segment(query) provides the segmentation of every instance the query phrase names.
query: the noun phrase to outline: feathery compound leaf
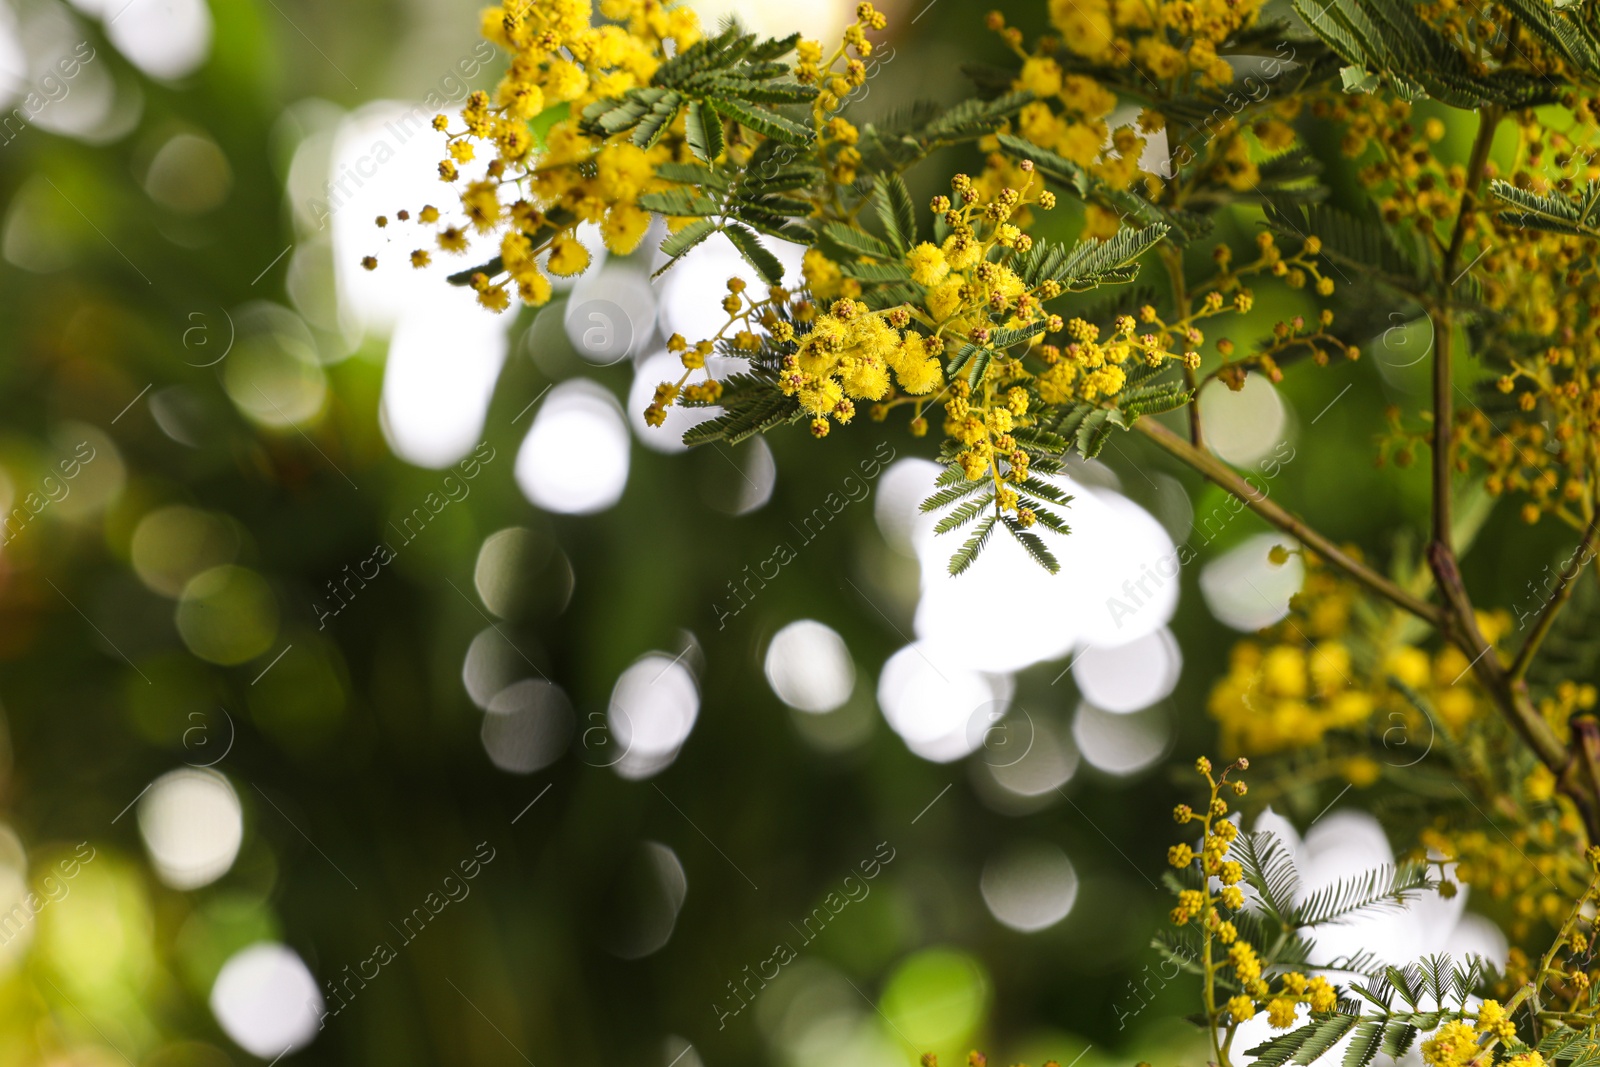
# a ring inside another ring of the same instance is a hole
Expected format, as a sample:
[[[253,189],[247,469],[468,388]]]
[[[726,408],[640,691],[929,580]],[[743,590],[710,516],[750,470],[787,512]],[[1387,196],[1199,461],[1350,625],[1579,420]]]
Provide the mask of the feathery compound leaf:
[[[908,282],[912,279],[909,270],[898,263],[885,264],[864,262],[846,262],[837,264],[843,275],[863,281],[878,283]]]
[[[992,487],[991,483],[984,480],[970,481],[959,467],[947,468],[946,474],[952,473],[960,478],[959,483],[941,489],[930,496],[921,503],[920,510],[924,513],[940,510],[966,497]]]
[[[1398,1058],[1406,1053],[1414,1042],[1419,1034],[1417,1027],[1407,1024],[1386,1028],[1380,1051],[1386,1056]]]
[[[711,102],[702,100],[691,103],[686,119],[686,139],[692,151],[700,158],[711,163],[723,154],[725,143],[721,119]]]
[[[718,229],[716,224],[708,219],[698,219],[665,239],[660,247],[662,253],[674,260],[703,241]]]
[[[978,499],[967,501],[954,509],[934,526],[934,534],[943,534],[954,530],[969,523],[983,514],[994,500],[992,488]]]
[[[670,188],[640,194],[637,202],[641,207],[667,215],[684,217],[705,216],[716,214],[719,210],[717,202],[709,198],[696,195],[684,188]]]
[[[1091,240],[1079,242],[1072,250],[1053,279],[1070,289],[1077,290],[1093,287],[1112,277],[1130,280],[1134,275],[1124,270],[1135,265],[1134,261],[1167,234],[1169,227],[1164,223],[1155,223],[1139,229],[1124,228],[1111,238],[1103,242]]]
[[[1060,565],[1041,538],[1024,527],[1016,517],[1010,514],[1003,514],[1002,519],[1008,530],[1036,562],[1052,575],[1059,573]]]
[[[748,400],[736,403],[723,396],[723,402],[731,406],[724,414],[697,424],[684,433],[683,442],[691,446],[719,440],[734,444],[779,425],[799,421],[806,413],[793,398],[784,395],[769,384],[765,392],[752,395]]]
[[[702,88],[709,98],[735,98],[749,103],[772,104],[795,104],[808,103],[816,97],[819,91],[816,87],[801,85],[793,82],[759,83],[745,79],[713,78],[697,84],[696,88]]]
[[[1053,532],[1064,536],[1070,534],[1071,530],[1065,521],[1040,503],[1024,496],[1018,498],[1021,506],[1029,508],[1034,512],[1037,523]]]
[[[750,105],[731,97],[719,97],[715,100],[716,110],[750,129],[772,139],[797,147],[809,144],[812,137],[812,129],[769,110]]]
[[[1534,33],[1547,45],[1561,54],[1570,65],[1594,78],[1600,77],[1600,38],[1596,37],[1594,30],[1579,17],[1568,17],[1559,7],[1542,0],[1500,0],[1516,16],[1522,26]]]
[[[874,197],[874,208],[889,240],[897,252],[903,254],[917,243],[915,208],[903,179],[897,174],[881,174],[877,180]]]
[[[1358,1017],[1337,1012],[1321,1021],[1321,1025],[1312,1032],[1296,1052],[1293,1058],[1296,1064],[1307,1065],[1311,1064],[1325,1054],[1359,1023]]]
[[[1521,189],[1504,180],[1496,179],[1489,184],[1492,195],[1512,208],[1499,214],[1500,220],[1509,224],[1564,234],[1586,236],[1600,236],[1600,182],[1590,181],[1579,196],[1569,197],[1554,193],[1540,194]]]
[[[777,59],[795,49],[802,35],[797,32],[782,38],[774,38],[752,45],[747,54],[747,58],[753,62],[764,62]]]
[[[1357,1026],[1342,1061],[1342,1067],[1368,1067],[1379,1050],[1385,1027],[1382,1021],[1364,1018]]]
[[[658,177],[680,185],[703,186],[719,192],[726,190],[730,184],[728,176],[702,163],[667,162],[657,165],[655,172]]]
[[[1378,77],[1402,99],[1411,100],[1423,93],[1457,108],[1474,109],[1490,104],[1522,108],[1557,98],[1560,88],[1549,78],[1507,70],[1475,71],[1452,40],[1421,18],[1411,0],[1292,0],[1294,9],[1343,60]]]
[[[1257,892],[1269,915],[1286,926],[1295,926],[1292,917],[1296,914],[1296,902],[1300,889],[1300,883],[1293,859],[1278,838],[1270,833],[1260,831],[1241,835],[1236,840],[1236,856],[1244,870],[1245,879]]]
[[[744,34],[736,22],[729,21],[717,35],[703,38],[657,68],[652,78],[653,85],[670,86],[681,83],[698,74],[731,67],[748,52],[755,36]]]
[[[724,231],[740,253],[758,272],[767,284],[774,285],[781,283],[783,275],[782,264],[772,252],[763,246],[754,232],[745,226],[734,223],[726,226]]]
[[[1306,205],[1272,196],[1265,207],[1267,226],[1278,236],[1295,240],[1317,235],[1322,244],[1322,255],[1336,263],[1364,274],[1376,274],[1381,281],[1407,292],[1420,292],[1425,286],[1425,266],[1399,244],[1392,229],[1384,222],[1371,202],[1366,202],[1366,213],[1360,216],[1323,204]]]
[[[968,99],[945,111],[926,125],[920,136],[921,141],[949,143],[973,139],[992,134],[1001,121],[1016,113],[1033,100],[1033,94],[1025,89],[1003,95],[992,100]]]
[[[1293,925],[1299,927],[1341,922],[1362,911],[1372,909],[1396,909],[1405,907],[1407,901],[1435,885],[1428,877],[1426,867],[1418,864],[1403,864],[1397,868],[1385,866],[1337,881],[1315,892],[1294,910]]]
[[[1359,1020],[1353,1015],[1333,1014],[1313,1021],[1248,1050],[1247,1054],[1254,1057],[1257,1067],[1282,1067],[1287,1063],[1308,1064],[1325,1052],[1356,1025]]]
[[[681,110],[685,99],[678,93],[669,91],[656,100],[647,114],[643,116],[634,131],[632,140],[635,145],[641,148],[650,148],[659,142]]]
[[[839,222],[830,222],[823,226],[821,233],[825,243],[848,255],[869,257],[889,261],[898,261],[899,257],[894,249],[879,239],[854,226]]]
[[[973,563],[989,539],[996,523],[995,516],[991,514],[983,520],[965,543],[952,557],[948,566],[949,573],[953,576],[958,576],[966,571]]]
[[[994,352],[1006,350],[1018,344],[1028,342],[1043,336],[1045,330],[1041,325],[1023,328],[996,328],[991,330],[988,340],[984,344],[968,343],[964,344],[951,359],[947,366],[947,374],[956,374],[976,355],[986,352],[992,356]]]
[[[1023,480],[1021,486],[1032,494],[1057,505],[1065,506],[1075,498],[1056,486],[1031,475]]]

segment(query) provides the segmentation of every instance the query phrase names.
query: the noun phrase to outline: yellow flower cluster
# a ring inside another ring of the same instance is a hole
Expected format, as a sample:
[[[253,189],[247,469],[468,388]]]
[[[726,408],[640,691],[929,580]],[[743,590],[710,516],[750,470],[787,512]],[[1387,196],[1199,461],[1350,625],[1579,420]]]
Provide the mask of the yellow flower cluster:
[[[1453,827],[1444,820],[1422,831],[1418,842],[1427,853],[1454,862],[1455,879],[1510,907],[1503,923],[1515,939],[1527,939],[1539,925],[1557,925],[1573,898],[1581,893],[1590,871],[1581,851],[1585,836],[1582,821],[1569,799],[1557,793],[1555,776],[1540,763],[1523,774],[1514,776],[1499,796],[1499,806],[1506,816],[1506,826],[1492,830]],[[1569,735],[1568,722],[1574,714],[1593,711],[1598,700],[1594,685],[1562,684],[1537,704],[1541,715],[1564,743]]]
[[[722,384],[711,376],[707,363],[719,342],[726,342],[739,352],[747,354],[757,351],[761,346],[756,330],[793,337],[792,325],[778,316],[789,311],[801,318],[814,317],[814,308],[806,301],[793,301],[793,295],[780,286],[771,286],[762,300],[749,293],[747,283],[737,275],[727,281],[728,295],[721,306],[729,318],[713,337],[691,344],[676,332],[668,339],[667,350],[679,355],[685,371],[675,382],[662,382],[643,415],[648,425],[659,426],[664,423],[668,407],[679,400],[700,404],[714,404],[722,394]],[[696,370],[706,370],[706,379],[692,386],[685,383]]]
[[[1407,642],[1397,626],[1357,627],[1355,588],[1309,553],[1302,553],[1307,571],[1302,590],[1291,599],[1289,616],[1254,639],[1241,641],[1231,650],[1227,672],[1215,684],[1208,699],[1208,711],[1219,724],[1224,751],[1263,755],[1317,745],[1332,732],[1362,732],[1371,727],[1396,763],[1409,763],[1426,749],[1433,729],[1390,682],[1391,678],[1422,696],[1451,735],[1457,735],[1487,707],[1467,657],[1452,644],[1430,652]],[[1382,768],[1369,757],[1355,757],[1343,762],[1339,770],[1356,785],[1370,785]],[[1508,616],[1480,614],[1478,621],[1485,638],[1493,643],[1510,630]]]
[[[1487,1067],[1494,1062],[1493,1049],[1495,1045],[1508,1043],[1516,1040],[1516,1030],[1508,1012],[1497,1000],[1485,1000],[1479,1007],[1475,1024],[1465,1020],[1454,1020],[1441,1025],[1421,1047],[1422,1058],[1427,1067]],[[1546,1067],[1546,1059],[1536,1050],[1526,1050],[1501,1060],[1501,1067]]]
[[[855,126],[836,114],[853,93],[865,84],[869,73],[863,60],[872,55],[875,46],[866,36],[867,30],[882,31],[888,20],[869,3],[860,3],[857,8],[855,22],[846,28],[842,41],[824,63],[821,42],[802,40],[797,46],[796,79],[802,84],[819,86],[821,91],[812,104],[812,119],[819,156],[827,161],[830,178],[837,184],[848,185],[855,181],[857,168],[862,158],[857,146],[860,134]]]
[[[812,299],[746,307],[731,297],[729,326],[742,315],[782,351],[778,386],[810,415],[812,434],[825,437],[832,422],[847,423],[857,414],[857,402],[870,402],[875,420],[902,402],[915,405],[911,428],[917,436],[927,432],[924,406],[943,399],[946,434],[962,445],[961,465],[971,480],[993,477],[1001,510],[1015,511],[1025,526],[1035,518],[1011,486],[1027,478],[1028,459],[1011,434],[1030,423],[1030,384],[1046,403],[1114,396],[1125,379],[1120,365],[1134,355],[1154,365],[1173,357],[1152,336],[1136,336],[1132,318],[1119,319],[1114,337],[1101,344],[1097,327],[1076,318],[1069,324],[1044,308],[1065,290],[1054,280],[1027,285],[1012,266],[1016,256],[1029,252],[1033,240],[1015,221],[1026,206],[1054,207],[1055,195],[1046,189],[1031,197],[1032,165],[1023,165],[1024,189],[1005,187],[988,196],[964,173],[952,178],[952,195],[935,197],[931,206],[948,232],[940,243],[921,242],[906,253],[902,264],[923,292],[920,303],[873,310],[860,300],[861,286],[815,248],[806,253],[801,267]],[[1024,331],[1037,326],[1036,342],[1050,332],[1067,332],[1067,346],[1039,345],[1032,368],[1016,347],[987,348],[997,331]],[[960,377],[947,382],[944,360],[984,350],[992,362],[977,389]],[[679,388],[664,382],[646,417],[658,424]],[[759,306],[766,307],[765,317],[747,318]]]
[[[1496,314],[1499,327],[1483,340],[1485,355],[1503,367],[1495,383],[1510,411],[1491,419],[1489,402],[1460,405],[1453,433],[1466,471],[1469,457],[1482,464],[1491,494],[1524,494],[1522,517],[1531,524],[1550,514],[1579,530],[1587,524],[1600,458],[1600,393],[1592,387],[1600,368],[1600,279],[1590,267],[1593,240],[1500,221],[1492,197],[1465,198],[1468,175],[1464,165],[1443,163],[1434,152],[1447,130],[1438,117],[1415,123],[1411,104],[1368,94],[1314,104],[1316,114],[1344,123],[1343,152],[1362,161],[1361,179],[1379,192],[1378,207],[1391,225],[1413,227],[1442,247],[1464,202],[1460,263],[1478,280],[1484,304]],[[1518,133],[1511,183],[1536,194],[1572,190],[1600,176],[1600,164],[1592,151],[1600,102],[1568,93],[1561,101],[1568,113],[1553,123],[1543,110],[1518,111],[1509,116]],[[1403,465],[1431,436],[1432,427],[1390,434],[1383,448]],[[1468,10],[1453,3],[1436,5],[1435,16],[1446,26]],[[1528,40],[1506,59],[1521,63],[1538,54],[1537,41]],[[1541,75],[1560,67],[1559,57],[1539,57]],[[1493,157],[1484,166],[1489,179],[1502,174]],[[1462,38],[1476,49],[1485,46],[1478,34]]]
[[[1018,135],[1085,168],[1113,189],[1127,189],[1138,179],[1152,200],[1162,195],[1163,178],[1139,171],[1148,136],[1166,127],[1161,101],[1194,91],[1224,87],[1234,80],[1233,68],[1218,50],[1233,35],[1257,22],[1262,0],[1187,0],[1181,3],[1149,4],[1142,0],[1050,0],[1050,20],[1061,36],[1040,38],[1032,52],[1025,49],[1023,33],[994,11],[988,21],[1022,63],[1013,87],[1030,91],[1035,99],[1023,107],[1014,124]],[[1239,123],[1230,113],[1207,140],[1205,167],[1233,189],[1246,192],[1257,184],[1259,172]],[[1130,124],[1112,130],[1109,119],[1117,106],[1119,82],[1151,101]],[[1287,122],[1273,119],[1255,123],[1256,140],[1270,153],[1286,148],[1295,137]],[[1118,216],[1097,205],[1088,206],[1089,234],[1107,238],[1117,230]],[[1298,111],[1297,99],[1268,106],[1290,120]]]
[[[1231,918],[1245,908],[1243,864],[1227,858],[1239,832],[1236,823],[1227,819],[1229,809],[1223,794],[1245,795],[1247,788],[1243,780],[1227,781],[1230,772],[1248,770],[1248,760],[1241,758],[1214,777],[1210,761],[1202,756],[1194,765],[1209,785],[1209,797],[1204,813],[1182,803],[1173,811],[1177,824],[1202,823],[1201,850],[1197,855],[1188,843],[1177,844],[1168,851],[1168,863],[1182,871],[1197,865],[1201,889],[1180,890],[1177,905],[1170,914],[1172,923],[1183,926],[1198,918],[1204,931],[1203,960],[1208,1011],[1215,1027],[1225,1014],[1230,1026],[1251,1020],[1264,1005],[1273,1028],[1285,1029],[1293,1025],[1298,1004],[1305,1004],[1318,1014],[1335,1010],[1338,993],[1326,979],[1292,972],[1267,976],[1255,946],[1241,938]],[[1233,982],[1241,991],[1219,1006],[1214,1004],[1213,988],[1218,975],[1230,968]],[[1213,942],[1227,946],[1225,960],[1213,952]],[[1214,893],[1211,887],[1214,880],[1221,887]]]
[[[1259,0],[1186,0],[1182,3],[1148,4],[1138,0],[1050,0],[1049,13],[1052,24],[1061,32],[1060,43],[1068,52],[1105,68],[1136,68],[1158,81],[1193,81],[1206,88],[1231,83],[1232,70],[1216,49],[1237,32],[1254,24],[1262,5]],[[1173,40],[1190,42],[1187,51],[1174,46]]]
[[[511,55],[510,63],[493,96],[481,90],[470,94],[459,116],[462,126],[454,130],[447,115],[435,116],[434,128],[446,134],[447,156],[439,164],[440,179],[460,186],[459,201],[464,223],[445,220],[430,206],[418,216],[423,224],[437,224],[436,243],[444,252],[465,252],[468,229],[499,236],[500,269],[471,277],[480,303],[497,312],[509,306],[512,287],[523,302],[537,307],[551,298],[550,274],[573,275],[588,267],[589,253],[572,232],[582,222],[598,223],[607,248],[622,255],[634,249],[646,231],[651,215],[636,203],[641,192],[665,186],[653,177],[654,164],[675,158],[676,145],[664,141],[648,151],[616,138],[609,143],[580,131],[577,118],[588,104],[645,85],[673,48],[681,52],[702,37],[696,14],[686,6],[669,8],[655,0],[602,0],[599,13],[608,22],[596,26],[590,0],[507,0],[482,12],[482,34]],[[427,249],[412,252],[413,265],[423,267],[432,259]],[[541,142],[534,131],[545,126]]]
[[[781,343],[794,341],[796,350],[783,357],[780,387],[785,394],[797,398],[802,408],[813,416],[810,429],[818,437],[828,434],[830,417],[843,424],[855,415],[854,400],[881,401],[891,390],[890,372],[906,394],[923,395],[943,382],[938,354],[944,350],[941,339],[907,330],[912,313],[905,305],[873,313],[864,303],[848,298],[836,299],[825,313],[812,317],[809,331],[798,337],[786,322],[775,326],[773,338]]]

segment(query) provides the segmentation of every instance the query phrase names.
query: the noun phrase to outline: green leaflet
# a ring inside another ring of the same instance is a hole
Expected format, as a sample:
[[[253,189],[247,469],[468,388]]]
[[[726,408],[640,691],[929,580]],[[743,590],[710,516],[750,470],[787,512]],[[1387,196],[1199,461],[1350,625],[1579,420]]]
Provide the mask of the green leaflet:
[[[715,201],[705,197],[699,196],[682,187],[643,193],[638,199],[638,204],[646,209],[673,216],[709,216],[717,213],[719,209]]]
[[[1348,66],[1371,75],[1404,100],[1426,95],[1457,108],[1476,109],[1491,105],[1510,108],[1534,106],[1554,101],[1561,91],[1550,79],[1509,71],[1474,72],[1451,39],[1420,18],[1410,0],[1291,0],[1294,10]],[[1345,87],[1366,85],[1358,73],[1341,74]]]
[[[698,219],[677,232],[668,236],[661,246],[661,251],[670,258],[675,259],[703,241],[718,229],[716,224],[708,219]]]
[[[917,231],[915,207],[904,181],[898,174],[879,175],[874,192],[874,208],[890,244],[902,255],[917,243]]]
[[[827,249],[848,257],[863,256],[889,261],[897,261],[901,257],[888,244],[856,227],[837,222],[831,222],[822,227],[821,234]]]
[[[1600,237],[1600,182],[1590,180],[1581,192],[1569,197],[1556,193],[1540,194],[1519,188],[1507,181],[1496,179],[1490,183],[1490,193],[1510,209],[1499,213],[1500,220],[1508,224],[1579,236]]]
[[[1136,260],[1169,232],[1165,223],[1154,223],[1141,229],[1124,228],[1108,241],[1084,240],[1070,248],[1054,242],[1036,241],[1028,251],[1013,258],[1012,268],[1025,283],[1032,287],[1051,280],[1072,291],[1091,289],[1105,283],[1131,281],[1137,272]]]
[[[810,143],[811,128],[782,115],[775,107],[807,104],[816,97],[818,89],[788,80],[789,66],[773,61],[793,48],[798,36],[762,41],[731,23],[715,36],[705,38],[658,67],[649,86],[629,90],[620,97],[599,100],[586,107],[579,122],[584,132],[607,137],[632,129],[632,142],[644,148],[659,142],[684,108],[688,108],[685,126],[690,147],[700,159],[710,162],[721,156],[725,143],[721,115],[764,135],[796,146]]]
[[[782,281],[783,273],[782,265],[775,255],[763,246],[755,233],[745,226],[732,222],[723,229],[740,253],[757,271],[768,285],[776,285]]]
[[[692,151],[702,160],[713,162],[722,155],[725,145],[722,121],[713,104],[708,100],[699,100],[691,104],[686,121],[686,139]]]

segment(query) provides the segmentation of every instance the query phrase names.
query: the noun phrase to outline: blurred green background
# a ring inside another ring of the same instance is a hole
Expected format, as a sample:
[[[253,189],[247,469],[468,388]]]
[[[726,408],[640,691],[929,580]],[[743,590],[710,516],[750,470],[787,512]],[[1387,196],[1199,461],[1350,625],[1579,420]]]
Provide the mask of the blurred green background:
[[[1204,699],[1235,635],[1280,615],[1298,571],[1266,568],[1263,527],[1129,437],[1075,473],[1074,541],[1053,581],[1004,557],[954,585],[916,512],[932,446],[893,423],[684,454],[638,420],[667,333],[705,319],[736,260],[722,248],[651,287],[651,250],[604,266],[545,309],[493,318],[403,260],[412,246],[396,211],[449,200],[431,174],[439,148],[405,116],[494,83],[470,3],[268,0],[5,0],[0,5],[0,202],[0,490],[8,519],[0,563],[0,797],[0,1062],[67,1064],[385,1063],[886,1064],[985,1046],[996,1060],[1201,1062],[1188,990],[1147,946],[1168,905],[1157,885],[1185,766],[1212,741]],[[1208,398],[1218,448],[1332,533],[1387,553],[1389,532],[1422,513],[1423,482],[1369,464],[1386,402],[1414,403],[1428,337],[1374,311],[1367,360]],[[916,97],[957,98],[961,61],[1007,62],[975,4],[897,6],[860,119]],[[837,35],[848,4],[737,4],[756,29]],[[1471,578],[1513,596],[1512,539],[1491,523]],[[1340,782],[1309,782],[1276,803],[1304,824],[1338,794]],[[912,176],[921,200],[979,158],[951,152]],[[1263,288],[1251,328],[1313,306],[1302,295]],[[1220,230],[1242,250],[1255,222],[1241,213]],[[1045,28],[1037,5],[1007,13],[1031,35]],[[1064,209],[1047,232],[1071,237],[1080,217]],[[1196,559],[1163,570],[1179,543]]]

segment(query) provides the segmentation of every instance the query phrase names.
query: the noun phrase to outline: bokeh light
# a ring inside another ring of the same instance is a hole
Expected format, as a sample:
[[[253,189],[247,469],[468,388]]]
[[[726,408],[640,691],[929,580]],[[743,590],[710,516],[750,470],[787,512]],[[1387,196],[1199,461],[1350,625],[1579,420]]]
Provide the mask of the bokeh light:
[[[616,401],[607,391],[586,380],[574,380],[552,388],[534,415],[534,422],[518,453],[515,468],[517,482],[530,501],[552,513],[587,514],[605,510],[621,499],[629,471],[629,435]]]
[[[809,713],[825,713],[837,709],[848,700],[854,687],[855,675],[854,663],[842,638],[833,629],[813,620],[799,620],[784,627],[774,635],[768,647],[765,662],[766,677],[775,694],[790,707]]]
[[[1061,849],[1051,844],[1034,843],[1009,848],[994,855],[985,863],[980,882],[983,899],[993,917],[1005,926],[1023,933],[1035,933],[1055,925],[1069,914],[1077,898],[1079,881],[1073,865]]]
[[[138,810],[139,828],[154,867],[163,881],[177,889],[191,890],[210,884],[226,873],[235,861],[243,840],[242,808],[237,794],[224,776],[209,769],[185,768],[170,772],[153,782],[140,800]]]
[[[324,1001],[308,968],[293,950],[281,944],[267,942],[248,946],[230,958],[217,976],[210,995],[210,1007],[220,1026],[235,1043],[257,1058],[271,1060],[309,1044],[319,1031]]]

